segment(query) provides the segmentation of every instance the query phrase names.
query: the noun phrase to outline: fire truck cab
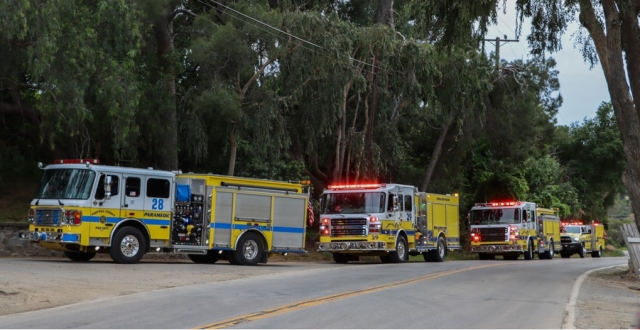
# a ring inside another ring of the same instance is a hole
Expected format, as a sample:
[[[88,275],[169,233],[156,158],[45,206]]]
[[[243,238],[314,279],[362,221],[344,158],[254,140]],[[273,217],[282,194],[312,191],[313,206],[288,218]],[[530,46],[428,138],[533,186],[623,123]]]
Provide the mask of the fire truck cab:
[[[74,261],[88,261],[98,253],[108,253],[116,263],[136,263],[147,253],[185,253],[195,263],[213,263],[222,258],[233,264],[250,265],[267,262],[268,254],[304,253],[305,226],[307,215],[308,194],[302,184],[207,174],[185,174],[178,172],[100,165],[98,160],[63,160],[45,167],[41,184],[31,204],[28,216],[29,230],[19,233],[19,238],[36,243],[45,248],[63,251],[65,256]]]
[[[393,262],[398,263],[406,261],[409,255],[423,255],[425,261],[442,262],[446,256],[447,249],[460,249],[459,228],[458,196],[421,193],[413,186],[390,183],[373,184],[331,185],[324,192],[321,202],[320,238],[316,246],[318,251],[331,252],[335,261],[340,264],[359,260],[359,256],[379,256],[382,262]]]
[[[476,203],[469,215],[471,234],[470,251],[478,254],[480,260],[495,259],[496,255],[508,260],[515,260],[522,254],[526,260],[532,260],[537,253],[540,259],[553,259],[556,251],[561,250],[560,237],[560,221],[552,209],[539,208],[535,203],[520,201]]]
[[[581,221],[567,221],[562,223],[562,232],[561,236],[562,244],[561,258],[569,258],[574,254],[578,254],[580,258],[584,258],[588,252],[593,258],[601,257],[605,244],[605,235],[604,226],[596,222],[592,222],[591,224],[585,224]]]

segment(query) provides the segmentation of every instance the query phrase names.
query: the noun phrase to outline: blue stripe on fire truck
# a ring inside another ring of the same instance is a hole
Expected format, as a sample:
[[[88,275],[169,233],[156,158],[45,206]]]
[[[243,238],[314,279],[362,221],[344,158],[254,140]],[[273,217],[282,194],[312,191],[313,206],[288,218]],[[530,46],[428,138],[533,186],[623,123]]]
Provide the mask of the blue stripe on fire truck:
[[[233,229],[238,229],[242,230],[247,229],[257,229],[265,231],[269,231],[285,233],[301,233],[305,232],[303,228],[291,227],[285,227],[277,226],[268,228],[267,226],[251,226],[245,225],[235,224]],[[218,229],[231,229],[231,223],[211,223],[209,228]]]
[[[139,220],[143,221],[145,224],[150,225],[170,225],[170,220],[145,219],[144,218]],[[83,222],[100,222],[100,217],[96,216],[83,216],[82,219]],[[117,223],[125,218],[111,217],[105,217],[106,223]]]

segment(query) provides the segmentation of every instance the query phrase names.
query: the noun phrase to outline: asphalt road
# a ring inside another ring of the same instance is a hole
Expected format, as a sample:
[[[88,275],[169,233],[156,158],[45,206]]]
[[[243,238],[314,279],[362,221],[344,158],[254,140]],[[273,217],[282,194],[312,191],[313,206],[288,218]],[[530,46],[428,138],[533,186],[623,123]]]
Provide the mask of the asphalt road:
[[[299,328],[560,328],[563,324],[565,308],[575,281],[584,272],[596,268],[626,264],[626,258],[572,259],[517,261],[492,260],[488,261],[449,261],[442,263],[412,262],[400,265],[380,263],[315,266],[311,269],[285,272],[228,281],[193,285],[129,295],[0,317],[0,328]],[[135,273],[153,280],[153,274],[140,265]],[[247,267],[232,267],[239,272],[246,271]],[[167,263],[165,267],[177,267]],[[304,263],[293,267],[305,267]]]

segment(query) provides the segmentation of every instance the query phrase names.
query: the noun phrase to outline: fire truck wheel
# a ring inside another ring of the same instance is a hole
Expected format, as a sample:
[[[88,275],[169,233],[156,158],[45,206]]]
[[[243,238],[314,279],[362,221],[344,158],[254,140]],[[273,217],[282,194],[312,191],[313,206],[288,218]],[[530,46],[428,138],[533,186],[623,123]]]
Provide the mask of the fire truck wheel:
[[[256,265],[262,258],[263,252],[264,254],[262,240],[255,234],[250,232],[243,235],[238,242],[235,253],[234,258],[239,264],[244,265]]]
[[[138,263],[145,253],[146,245],[146,240],[142,233],[136,227],[125,227],[120,229],[115,233],[110,251],[110,255],[115,262],[125,264]]]
[[[407,259],[408,253],[407,248],[407,244],[405,239],[403,236],[399,236],[396,243],[396,250],[394,251],[389,252],[389,255],[391,262],[396,263],[400,263],[405,262],[403,261]]]
[[[549,247],[549,251],[546,251],[544,254],[544,258],[547,259],[554,259],[555,255],[555,251],[554,244],[553,240],[550,240]]]
[[[495,255],[487,254],[483,253],[479,253],[478,256],[479,260],[495,260]]]
[[[390,263],[391,261],[389,255],[383,255],[385,256],[380,256],[380,259],[382,263]]]
[[[96,254],[97,253],[93,253],[73,252],[66,251],[62,253],[69,259],[73,261],[80,262],[86,262],[92,259]]]
[[[524,259],[527,260],[532,260],[533,258],[533,244],[532,240],[529,240],[527,246],[527,251],[525,251],[524,255]]]
[[[439,237],[437,245],[437,249],[433,251],[433,261],[438,262],[442,262],[445,260],[446,254],[446,246],[443,238]]]
[[[333,258],[336,263],[340,264],[344,264],[348,263],[349,259],[349,256],[345,254],[335,253],[333,253]]]
[[[578,253],[580,258],[584,258],[586,253],[586,249],[584,245],[582,245],[581,248]]]
[[[570,258],[571,256],[571,254],[567,253],[561,252],[561,258]]]
[[[594,251],[591,252],[592,259],[593,258],[598,258],[602,256],[602,246],[600,246],[598,250]]]

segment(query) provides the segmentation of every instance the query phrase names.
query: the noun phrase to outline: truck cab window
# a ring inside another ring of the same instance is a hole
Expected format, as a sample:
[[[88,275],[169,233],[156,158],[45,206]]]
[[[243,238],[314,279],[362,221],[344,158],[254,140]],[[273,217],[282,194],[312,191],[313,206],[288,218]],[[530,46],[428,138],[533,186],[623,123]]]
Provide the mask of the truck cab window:
[[[128,177],[126,180],[125,189],[126,187],[125,192],[126,196],[131,197],[139,197],[140,195],[140,190],[141,182],[140,178],[134,177]]]
[[[105,174],[102,174],[100,177],[95,195],[95,199],[104,199],[105,197],[105,191],[104,184]],[[118,194],[119,184],[119,180],[118,176],[112,176],[111,191],[111,196],[117,196]]]
[[[411,212],[412,210],[412,196],[410,195],[405,195],[404,198],[404,210],[408,212]]]
[[[170,198],[170,181],[163,179],[156,179],[152,178],[147,180],[147,197],[156,198]]]

